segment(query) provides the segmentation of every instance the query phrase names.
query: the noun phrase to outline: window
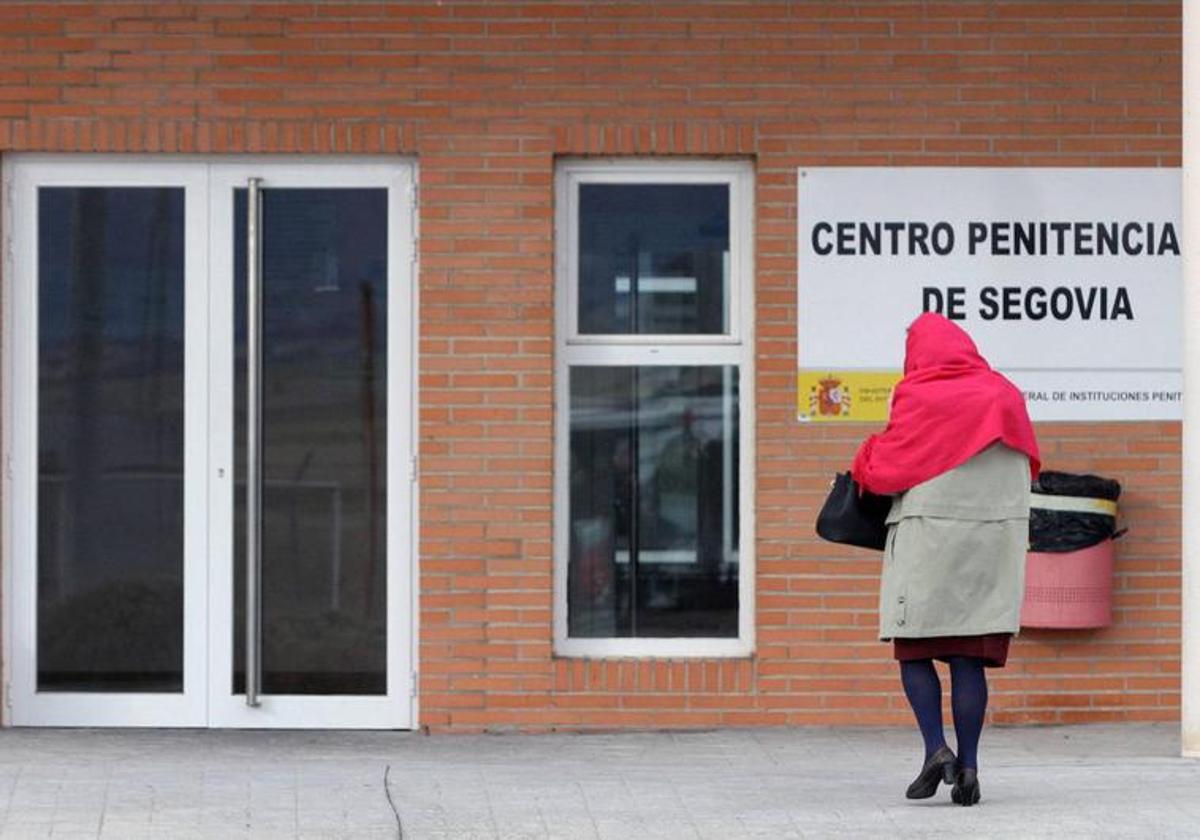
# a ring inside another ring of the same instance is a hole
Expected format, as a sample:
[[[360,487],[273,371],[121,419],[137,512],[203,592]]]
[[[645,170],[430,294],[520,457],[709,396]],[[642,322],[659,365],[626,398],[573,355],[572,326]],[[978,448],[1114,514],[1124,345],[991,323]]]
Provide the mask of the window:
[[[753,648],[752,497],[752,169],[743,162],[563,162],[557,177],[557,366],[555,476],[555,648],[563,655],[662,656],[732,656],[748,654]]]

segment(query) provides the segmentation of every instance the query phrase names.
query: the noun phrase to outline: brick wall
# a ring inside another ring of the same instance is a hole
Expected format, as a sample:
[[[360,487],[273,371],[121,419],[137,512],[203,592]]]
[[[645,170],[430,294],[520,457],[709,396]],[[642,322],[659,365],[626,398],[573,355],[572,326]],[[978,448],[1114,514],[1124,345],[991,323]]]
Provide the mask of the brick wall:
[[[829,474],[846,463],[865,429],[802,427],[795,422],[796,167],[830,165],[1178,166],[1180,162],[1180,3],[1174,2],[769,2],[109,3],[29,3],[6,1],[0,13],[0,151],[393,153],[417,156],[420,175],[421,722],[433,729],[909,723],[889,649],[874,639],[878,559],[817,542],[810,527]],[[593,661],[554,659],[551,644],[553,172],[556,155],[723,155],[753,158],[757,175],[757,654],[738,661]],[[1180,446],[1178,423],[1040,426],[1047,467],[1103,473],[1125,482],[1122,511],[1133,529],[1118,549],[1116,625],[1097,632],[1027,632],[1016,642],[1010,667],[994,678],[992,713],[998,723],[1178,719]]]

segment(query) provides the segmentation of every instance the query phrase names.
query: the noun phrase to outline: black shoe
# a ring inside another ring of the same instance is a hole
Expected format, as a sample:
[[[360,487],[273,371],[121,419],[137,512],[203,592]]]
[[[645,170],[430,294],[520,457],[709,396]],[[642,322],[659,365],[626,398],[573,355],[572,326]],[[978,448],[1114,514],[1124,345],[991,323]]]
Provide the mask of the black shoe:
[[[927,760],[917,777],[909,786],[906,792],[907,799],[923,799],[931,797],[935,794],[939,784],[943,781],[949,784],[954,782],[954,774],[956,762],[955,755],[948,746],[943,745]]]
[[[951,792],[952,802],[964,806],[971,806],[980,802],[980,789],[977,777],[977,770],[973,768],[959,768]]]

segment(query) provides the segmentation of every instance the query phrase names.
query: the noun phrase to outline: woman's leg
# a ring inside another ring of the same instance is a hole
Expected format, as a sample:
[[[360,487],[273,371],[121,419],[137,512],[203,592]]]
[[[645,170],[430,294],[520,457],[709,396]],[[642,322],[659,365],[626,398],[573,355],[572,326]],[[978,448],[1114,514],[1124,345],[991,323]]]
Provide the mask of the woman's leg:
[[[931,659],[901,661],[900,666],[902,682],[906,696],[913,710],[924,741],[926,762],[941,747],[946,746],[942,718],[942,694],[940,681]]]
[[[952,685],[951,695],[952,711],[957,740],[957,750],[960,767],[977,769],[977,758],[978,744],[984,721],[988,696],[986,677],[982,660],[975,657],[949,657]]]

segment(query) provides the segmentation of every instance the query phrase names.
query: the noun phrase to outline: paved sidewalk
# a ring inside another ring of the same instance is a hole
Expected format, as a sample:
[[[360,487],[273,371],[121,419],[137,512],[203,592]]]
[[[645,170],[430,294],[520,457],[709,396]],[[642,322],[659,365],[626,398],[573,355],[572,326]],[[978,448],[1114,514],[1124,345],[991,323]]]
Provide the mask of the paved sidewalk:
[[[982,747],[982,804],[970,810],[951,805],[946,786],[931,801],[908,803],[902,793],[917,769],[919,741],[914,731],[887,729],[786,729],[590,735],[425,736],[407,733],[37,730],[0,730],[0,838],[395,838],[465,838],[589,838],[988,837],[1200,837],[1200,762],[1178,758],[1177,726],[1109,726],[988,729]]]

